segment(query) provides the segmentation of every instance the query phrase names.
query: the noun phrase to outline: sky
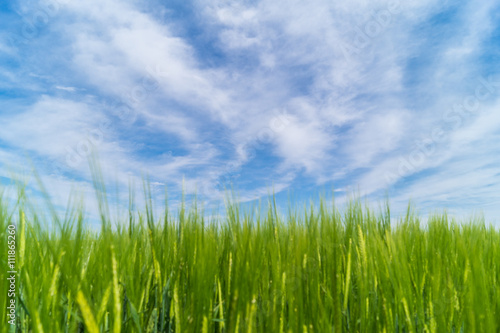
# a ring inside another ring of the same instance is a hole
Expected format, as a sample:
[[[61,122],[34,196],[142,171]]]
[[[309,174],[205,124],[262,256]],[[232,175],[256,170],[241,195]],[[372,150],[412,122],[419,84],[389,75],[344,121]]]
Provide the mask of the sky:
[[[388,195],[395,211],[403,210],[410,199],[423,214],[444,209],[459,217],[482,212],[487,220],[500,226],[500,2],[487,0],[463,1],[263,0],[259,1],[205,0],[138,1],[126,0],[25,0],[0,3],[0,182],[6,185],[19,178],[35,189],[31,168],[35,167],[57,207],[65,207],[70,192],[92,197],[92,184],[87,157],[96,153],[118,205],[127,200],[129,183],[139,187],[143,178],[149,176],[154,196],[161,201],[166,185],[173,204],[179,202],[183,188],[186,195],[196,194],[209,205],[220,201],[228,184],[234,188],[242,202],[251,203],[274,192],[284,204],[291,194],[304,203],[321,193],[333,191],[340,202],[354,192],[376,204]],[[90,216],[95,207],[88,202]]]

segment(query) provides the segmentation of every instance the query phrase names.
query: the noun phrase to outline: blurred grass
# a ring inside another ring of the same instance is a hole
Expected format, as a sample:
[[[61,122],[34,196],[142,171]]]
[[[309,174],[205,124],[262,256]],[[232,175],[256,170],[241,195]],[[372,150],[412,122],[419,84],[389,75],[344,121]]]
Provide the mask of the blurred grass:
[[[145,181],[144,191],[146,206],[140,211],[135,211],[135,198],[131,192],[129,218],[114,228],[111,223],[104,185],[99,170],[94,170],[94,183],[99,203],[102,228],[98,233],[86,227],[82,205],[72,202],[64,218],[51,215],[56,228],[47,228],[36,210],[31,207],[21,186],[17,204],[11,208],[0,195],[0,249],[7,252],[7,224],[17,224],[17,253],[18,287],[16,332],[352,332],[500,332],[500,231],[479,220],[460,224],[448,218],[446,214],[432,216],[424,226],[409,206],[407,215],[391,226],[389,205],[383,213],[375,213],[355,198],[341,211],[323,199],[319,206],[305,209],[290,207],[287,216],[280,214],[272,200],[266,214],[244,210],[228,200],[225,216],[207,220],[206,214],[196,206],[182,207],[175,216],[166,207],[163,215],[154,217],[149,186]],[[9,332],[7,321],[7,256],[2,256],[0,276],[0,332]]]

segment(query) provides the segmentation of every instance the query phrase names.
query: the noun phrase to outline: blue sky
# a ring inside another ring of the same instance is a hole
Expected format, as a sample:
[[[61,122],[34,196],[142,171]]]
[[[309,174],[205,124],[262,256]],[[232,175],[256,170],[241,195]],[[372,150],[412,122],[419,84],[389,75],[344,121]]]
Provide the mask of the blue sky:
[[[149,174],[158,199],[167,185],[174,203],[179,200],[183,185],[188,195],[197,192],[208,202],[215,203],[223,196],[222,184],[233,183],[242,201],[248,202],[267,196],[272,187],[284,203],[290,191],[303,201],[333,187],[340,202],[352,189],[376,203],[388,193],[396,210],[404,208],[410,198],[423,213],[445,208],[457,216],[483,211],[487,219],[500,224],[500,3],[496,1],[284,1],[247,1],[215,0],[152,2],[106,0],[102,1],[4,1],[0,6],[0,178],[5,184],[18,173],[29,175],[28,157],[34,162],[56,205],[64,206],[71,190],[91,195],[91,182],[86,159],[90,150],[98,151],[103,169],[123,201],[130,180],[140,185],[142,174]]]

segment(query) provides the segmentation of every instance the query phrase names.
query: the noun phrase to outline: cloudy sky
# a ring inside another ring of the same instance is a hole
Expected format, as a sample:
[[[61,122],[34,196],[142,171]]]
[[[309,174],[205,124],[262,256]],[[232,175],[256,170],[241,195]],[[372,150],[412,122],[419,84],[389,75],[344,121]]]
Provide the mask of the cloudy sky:
[[[411,198],[422,212],[445,208],[458,215],[482,211],[489,220],[500,223],[500,4],[497,0],[463,1],[266,0],[258,1],[208,0],[134,1],[124,0],[26,0],[0,3],[0,179],[6,185],[20,172],[28,175],[32,160],[57,205],[64,205],[71,189],[92,192],[87,157],[91,151],[97,151],[107,178],[115,183],[119,197],[126,195],[129,181],[140,183],[141,175],[148,174],[158,196],[166,183],[175,202],[184,186],[188,194],[196,192],[209,201],[219,200],[225,184],[233,183],[242,199],[247,202],[267,195],[272,188],[284,198],[290,191],[305,200],[333,187],[338,198],[353,190],[376,202],[388,193],[395,207],[403,207]]]

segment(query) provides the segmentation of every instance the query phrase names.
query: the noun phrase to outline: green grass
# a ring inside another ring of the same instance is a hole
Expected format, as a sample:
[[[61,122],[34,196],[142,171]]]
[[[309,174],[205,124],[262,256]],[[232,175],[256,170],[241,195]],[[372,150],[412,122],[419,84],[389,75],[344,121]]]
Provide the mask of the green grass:
[[[145,186],[147,206],[141,211],[130,211],[129,217],[117,226],[111,225],[105,198],[99,188],[100,180],[96,178],[102,219],[102,230],[96,231],[86,227],[82,210],[79,205],[70,206],[65,218],[50,217],[55,228],[49,228],[20,190],[18,205],[8,207],[5,198],[0,204],[0,249],[7,251],[7,224],[16,223],[18,285],[16,332],[336,332],[500,332],[500,232],[478,220],[460,224],[450,220],[445,214],[432,216],[424,226],[412,211],[391,225],[389,207],[376,214],[356,199],[341,210],[324,201],[316,208],[290,207],[288,214],[280,214],[273,203],[264,214],[241,209],[237,204],[227,204],[225,216],[209,219],[198,207],[182,208],[174,215],[167,210],[160,216],[153,215],[148,187]],[[8,332],[10,327],[7,323],[7,257],[2,255],[0,277],[0,332]]]

